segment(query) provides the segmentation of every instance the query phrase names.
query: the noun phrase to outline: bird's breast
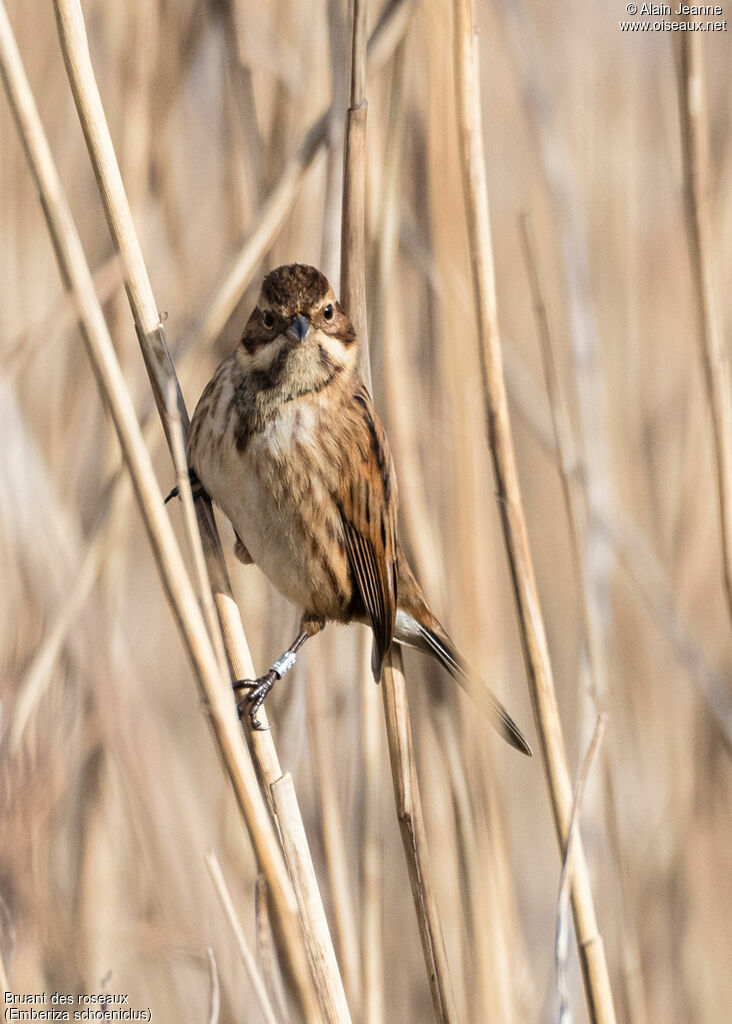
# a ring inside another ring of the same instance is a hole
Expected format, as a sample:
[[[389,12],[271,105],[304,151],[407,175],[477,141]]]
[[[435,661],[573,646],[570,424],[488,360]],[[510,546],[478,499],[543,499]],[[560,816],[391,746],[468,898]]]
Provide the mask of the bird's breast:
[[[199,446],[209,452],[206,458],[193,464],[205,488],[229,519],[254,561],[282,594],[305,611],[331,618],[344,618],[351,599],[351,584],[339,512],[334,499],[334,476],[338,471],[326,440],[327,418],[320,403],[300,400],[287,403],[259,430],[249,436],[242,450],[236,441],[236,430],[224,430],[214,443]],[[212,410],[211,427],[215,431],[224,420]]]

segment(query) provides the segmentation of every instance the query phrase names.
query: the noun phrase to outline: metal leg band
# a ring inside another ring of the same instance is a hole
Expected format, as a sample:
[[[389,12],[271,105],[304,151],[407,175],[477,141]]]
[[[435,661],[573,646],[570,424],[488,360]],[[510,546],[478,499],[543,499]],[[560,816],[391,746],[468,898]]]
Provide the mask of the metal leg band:
[[[279,678],[281,678],[295,665],[296,659],[296,654],[290,651],[286,651],[281,656],[272,666],[271,670],[276,673]]]

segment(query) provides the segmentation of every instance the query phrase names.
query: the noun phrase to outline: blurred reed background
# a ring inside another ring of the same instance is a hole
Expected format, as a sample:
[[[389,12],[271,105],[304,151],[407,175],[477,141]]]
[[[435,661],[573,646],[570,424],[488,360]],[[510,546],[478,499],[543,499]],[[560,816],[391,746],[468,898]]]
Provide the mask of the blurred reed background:
[[[582,828],[620,1021],[727,1024],[732,1004],[731,664],[709,402],[705,391],[684,209],[678,93],[670,35],[619,33],[625,5],[478,2],[484,123],[500,318],[519,469],[571,770],[577,773],[596,721],[593,679],[610,719],[585,795]],[[124,991],[159,1022],[211,1020],[212,976],[218,977],[221,1022],[259,1022],[260,1013],[204,859],[215,849],[242,925],[267,974],[271,951],[253,854],[213,746],[127,481],[118,479],[119,449],[79,339],[73,305],[63,295],[45,223],[6,102],[0,103],[0,496],[2,687],[0,694],[0,969],[12,991]],[[154,289],[189,409],[238,336],[265,272],[283,262],[313,262],[337,282],[349,22],[345,2],[220,0],[86,0],[84,10],[100,89]],[[486,436],[457,139],[449,2],[405,2],[396,28],[375,54],[368,75],[367,296],[375,399],[390,437],[400,479],[403,539],[436,613],[535,742]],[[410,653],[405,666],[428,838],[459,1020],[538,1023],[555,1012],[554,935],[560,868],[541,764],[508,750],[439,669]],[[365,768],[361,713],[364,648],[360,628],[330,628],[313,643],[267,703],[282,763],[293,774],[355,1021],[395,1024],[431,1020],[432,1009],[393,802],[385,742],[377,748],[378,842],[364,863]],[[52,5],[9,0],[8,11],[51,144],[164,491],[174,483],[60,53]],[[711,254],[724,339],[730,333],[726,281],[732,270],[731,54],[727,34],[703,39],[710,133]],[[589,617],[580,596],[520,223],[531,210],[535,261],[576,456],[571,484],[588,513],[582,537]],[[252,267],[238,307],[221,330],[212,300],[306,136],[333,98],[331,133],[292,184],[293,206]],[[297,613],[260,576],[231,558],[231,576],[256,665],[264,671],[292,638]],[[586,1016],[574,951],[569,949],[574,1019]],[[231,554],[234,534],[221,519],[223,546]],[[170,505],[171,520],[182,538],[181,511]],[[365,927],[380,903],[383,927]]]

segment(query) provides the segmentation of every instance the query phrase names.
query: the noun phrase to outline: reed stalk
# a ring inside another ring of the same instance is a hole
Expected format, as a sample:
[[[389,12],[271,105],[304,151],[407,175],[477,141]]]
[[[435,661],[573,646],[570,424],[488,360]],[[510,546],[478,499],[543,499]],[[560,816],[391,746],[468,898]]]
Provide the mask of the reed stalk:
[[[346,115],[342,207],[340,289],[344,305],[357,330],[361,354],[361,372],[368,389],[372,390],[367,328],[365,270],[365,199],[366,177],[366,127],[367,115],[366,82],[367,5],[364,0],[353,0],[349,104]]]
[[[483,147],[478,54],[476,28],[471,0],[454,0],[454,51],[456,97],[465,206],[473,274],[473,287],[489,444],[505,543],[517,609],[523,651],[555,828],[562,853],[566,850],[570,824],[572,794],[541,608],[537,591],[508,412],[499,333],[485,162]],[[572,859],[572,905],[588,1010],[592,1024],[615,1024],[615,1014],[602,938],[598,930],[590,879],[579,834]]]
[[[636,602],[644,607],[671,648],[678,663],[685,671],[711,717],[728,752],[732,754],[732,699],[722,673],[711,666],[698,637],[678,606],[672,585],[637,523],[620,509],[614,509],[611,514],[593,509],[591,515],[623,573]],[[557,451],[550,410],[541,405],[538,386],[524,364],[507,349],[505,362],[507,387],[519,416],[546,457],[557,465]],[[582,473],[581,461],[567,461],[566,475],[573,477]]]
[[[401,653],[392,645],[382,677],[382,696],[396,805],[436,1019],[442,1024],[457,1020],[429,858],[411,736],[411,729]],[[356,328],[361,350],[361,372],[371,391],[371,372],[367,333],[365,245],[366,123],[366,0],[354,0],[353,12],[350,87],[350,102],[346,117],[341,259],[341,293],[343,303]],[[373,702],[363,703],[364,712],[374,714]],[[373,725],[366,721],[363,728],[366,736],[372,733]]]
[[[411,727],[400,648],[392,647],[382,682],[382,696],[387,727],[387,735],[396,807],[421,939],[424,959],[429,981],[435,1019],[440,1024],[453,1024],[458,1020],[439,913],[417,778]]]
[[[261,1009],[266,1024],[280,1024],[273,1008],[261,973],[247,941],[217,857],[212,851],[206,855],[206,865],[223,909],[236,941],[242,961]]]
[[[600,644],[596,602],[592,601],[592,583],[587,564],[589,560],[587,541],[589,515],[581,475],[573,471],[577,461],[569,412],[557,369],[551,332],[539,272],[533,228],[529,214],[525,212],[520,219],[521,238],[542,354],[542,361],[553,426],[557,460],[569,530],[573,564],[575,571],[581,616],[590,692],[598,715],[607,715],[608,694],[606,685],[599,680],[605,678],[604,653]],[[626,999],[631,1010],[631,1019],[638,1024],[647,1020],[642,976],[637,966],[640,960],[637,935],[631,907],[627,898],[627,871],[620,836],[619,818],[612,767],[608,750],[605,745],[601,757],[606,813],[606,825],[614,862],[623,925],[622,950]]]
[[[310,661],[306,689],[308,734],[322,821],[323,843],[332,899],[337,948],[346,992],[351,1005],[358,1008],[362,1002],[361,964],[363,959],[358,936],[356,908],[348,870],[347,846],[337,792],[338,767],[332,755],[333,748],[323,667],[320,659]]]
[[[355,326],[360,352],[360,370],[368,390],[372,391],[372,381],[366,305],[365,202],[366,174],[366,123],[367,119],[366,74],[367,4],[362,0],[353,0],[350,39],[350,68],[347,108],[345,118],[343,179],[341,211],[340,288],[341,301]],[[362,883],[365,901],[364,914],[364,939],[365,1019],[371,1024],[379,1021],[383,1010],[383,966],[381,954],[371,943],[381,944],[382,903],[381,886],[383,880],[377,836],[379,826],[377,797],[373,776],[379,774],[378,705],[373,698],[373,683],[367,661],[363,656],[359,661],[359,683],[362,694],[361,721],[364,768],[368,778],[363,823],[365,844]]]
[[[354,0],[350,36],[350,69],[347,108],[345,118],[343,181],[341,212],[340,285],[341,300],[355,326],[360,350],[360,370],[368,389],[372,392],[372,380],[366,299],[365,202],[366,174],[366,122],[367,4],[362,0]],[[378,706],[367,658],[359,657],[359,670],[363,767],[367,780],[363,815],[364,845],[362,866],[364,969],[364,1018],[367,1024],[381,1024],[384,1012],[384,987],[382,946],[383,884],[378,787],[381,748]]]
[[[595,729],[581,767],[575,787],[567,843],[563,859],[560,881],[555,931],[555,965],[558,999],[557,1024],[571,1024],[572,1017],[569,1005],[567,966],[569,939],[570,867],[572,853],[578,832],[584,793],[591,768],[601,744],[607,723],[607,712],[603,711],[598,714]]]
[[[722,332],[717,301],[713,255],[714,242],[709,161],[709,137],[707,102],[703,63],[703,41],[698,33],[680,32],[676,41],[677,69],[684,191],[684,208],[702,364],[712,423],[718,506],[721,537],[723,578],[728,609],[732,618],[732,395],[728,350]]]
[[[383,934],[384,920],[384,861],[382,827],[382,757],[383,743],[378,706],[379,697],[370,674],[370,646],[365,637],[361,647],[361,680],[362,761],[364,774],[362,860],[362,926],[361,930],[363,955],[363,1024],[385,1024],[384,938]]]
[[[214,289],[199,318],[188,333],[187,342],[205,349],[215,340],[234,311],[253,275],[292,207],[308,172],[320,154],[334,141],[330,136],[333,126],[333,104],[313,121],[296,153],[286,165],[263,205],[242,247],[229,268]],[[413,0],[387,0],[368,43],[369,70],[374,73],[389,59],[404,34]],[[365,107],[363,113],[355,115],[355,121],[365,120]],[[356,146],[359,142],[361,128],[356,125]]]

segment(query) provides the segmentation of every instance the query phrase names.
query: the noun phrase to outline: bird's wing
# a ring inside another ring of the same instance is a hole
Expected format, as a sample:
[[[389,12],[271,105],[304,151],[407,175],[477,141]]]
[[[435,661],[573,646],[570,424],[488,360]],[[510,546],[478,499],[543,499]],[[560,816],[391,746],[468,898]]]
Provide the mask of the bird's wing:
[[[396,536],[397,502],[396,479],[388,443],[367,391],[363,385],[359,385],[352,397],[345,422],[347,450],[344,465],[345,471],[340,474],[337,498],[344,530],[349,565],[372,627],[374,637],[372,668],[376,680],[380,678],[383,661],[393,640],[397,603],[397,547]]]

